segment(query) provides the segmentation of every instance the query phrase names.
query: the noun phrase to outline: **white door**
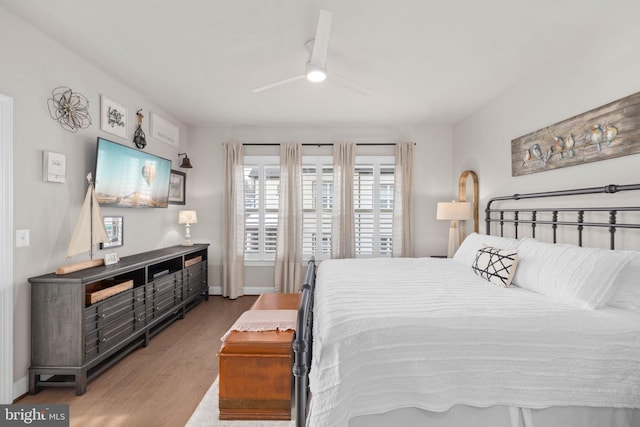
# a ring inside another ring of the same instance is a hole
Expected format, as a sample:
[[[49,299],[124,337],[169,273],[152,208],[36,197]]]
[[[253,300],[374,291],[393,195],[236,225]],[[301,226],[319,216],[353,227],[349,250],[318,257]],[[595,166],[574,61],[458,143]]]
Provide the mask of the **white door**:
[[[13,184],[13,134],[13,99],[0,93],[0,230],[0,404],[9,404],[13,402],[13,276]]]

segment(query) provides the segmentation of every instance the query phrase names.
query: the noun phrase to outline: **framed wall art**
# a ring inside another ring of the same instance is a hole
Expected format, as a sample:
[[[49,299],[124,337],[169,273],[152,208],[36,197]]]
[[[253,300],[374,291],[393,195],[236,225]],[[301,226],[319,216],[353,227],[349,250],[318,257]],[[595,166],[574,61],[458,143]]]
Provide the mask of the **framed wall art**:
[[[109,241],[100,244],[100,248],[103,249],[116,247],[123,246],[123,216],[104,216],[103,219],[109,240]]]
[[[48,182],[61,183],[65,183],[66,177],[66,157],[64,154],[48,151],[43,151],[43,181]]]
[[[157,114],[152,112],[150,115],[150,129],[152,137],[158,140],[178,148],[179,146],[179,128]]]
[[[185,205],[186,201],[186,173],[178,171],[171,170],[169,190],[169,204]]]
[[[127,112],[126,108],[107,97],[101,94],[101,118],[100,122],[101,130],[121,137],[127,139]]]
[[[640,153],[640,96],[639,92],[522,136],[511,141],[511,150],[512,176],[518,176],[598,161]]]

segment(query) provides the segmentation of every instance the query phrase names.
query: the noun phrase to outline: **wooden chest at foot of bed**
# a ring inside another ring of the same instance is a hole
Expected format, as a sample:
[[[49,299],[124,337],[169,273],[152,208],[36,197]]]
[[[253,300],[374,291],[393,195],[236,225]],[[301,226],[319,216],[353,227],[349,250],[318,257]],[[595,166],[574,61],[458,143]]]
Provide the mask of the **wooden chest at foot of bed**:
[[[221,420],[258,420],[262,419],[279,420],[291,420],[292,363],[292,343],[294,331],[239,332],[232,331],[223,343],[219,355],[219,411]]]
[[[301,300],[301,293],[262,293],[259,297],[253,305],[252,304],[251,310],[298,310]]]

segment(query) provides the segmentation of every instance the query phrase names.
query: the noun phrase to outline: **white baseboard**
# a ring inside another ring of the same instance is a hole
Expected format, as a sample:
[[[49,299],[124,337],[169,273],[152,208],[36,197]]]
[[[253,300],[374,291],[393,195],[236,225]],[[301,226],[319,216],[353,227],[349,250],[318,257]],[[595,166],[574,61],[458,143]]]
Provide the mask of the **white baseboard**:
[[[277,291],[272,287],[246,287],[242,290],[244,295],[259,295],[263,293],[272,293]],[[222,295],[222,286],[214,286],[209,288],[209,295]]]
[[[28,392],[28,376],[23,376],[23,377],[19,379],[13,383],[13,400],[14,400]]]

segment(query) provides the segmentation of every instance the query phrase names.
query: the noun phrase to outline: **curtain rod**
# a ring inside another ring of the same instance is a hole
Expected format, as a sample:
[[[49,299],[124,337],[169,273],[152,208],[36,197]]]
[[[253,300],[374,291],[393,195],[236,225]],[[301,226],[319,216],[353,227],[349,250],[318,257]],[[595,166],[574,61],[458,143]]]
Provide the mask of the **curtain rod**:
[[[354,145],[367,146],[394,146],[398,144],[394,143],[357,143]],[[282,143],[243,143],[242,146],[280,146]],[[335,143],[301,143],[301,145],[308,146],[333,146]],[[414,142],[413,145],[417,145]]]

